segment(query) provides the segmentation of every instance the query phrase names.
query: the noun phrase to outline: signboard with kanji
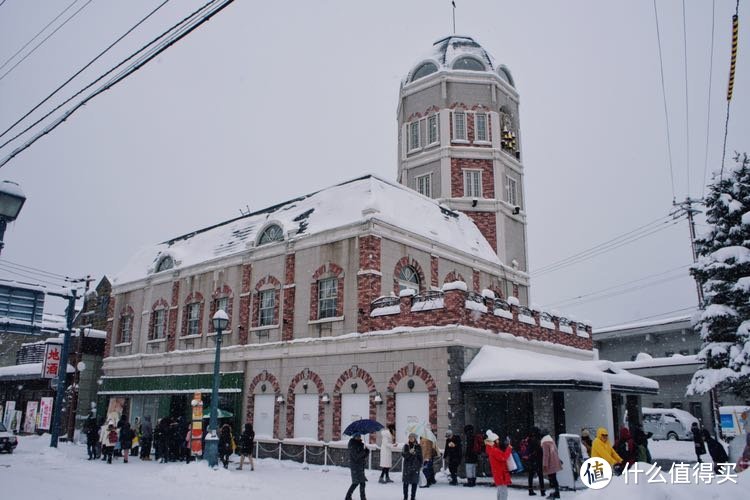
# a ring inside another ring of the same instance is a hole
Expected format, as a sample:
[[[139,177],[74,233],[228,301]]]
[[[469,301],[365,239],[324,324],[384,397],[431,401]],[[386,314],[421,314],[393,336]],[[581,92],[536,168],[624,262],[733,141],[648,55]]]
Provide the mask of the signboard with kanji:
[[[47,343],[46,346],[42,370],[42,378],[57,378],[60,367],[60,362],[62,346],[58,344]]]
[[[38,407],[38,401],[28,401],[26,408],[26,416],[24,424],[24,433],[31,433],[35,432],[36,428],[36,424]]]
[[[53,397],[44,397],[40,399],[39,422],[38,429],[49,430],[51,425],[51,421],[53,405]]]
[[[194,456],[201,455],[202,451],[202,433],[203,409],[202,394],[199,392],[195,392],[192,402],[192,414],[191,439],[190,449]]]

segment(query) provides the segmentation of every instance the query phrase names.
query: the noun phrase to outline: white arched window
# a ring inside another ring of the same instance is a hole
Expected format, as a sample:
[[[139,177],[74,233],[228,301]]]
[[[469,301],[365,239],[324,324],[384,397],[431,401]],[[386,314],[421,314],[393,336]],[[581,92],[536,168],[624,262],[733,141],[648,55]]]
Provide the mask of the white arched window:
[[[476,59],[469,57],[461,57],[455,61],[453,65],[453,69],[457,70],[480,71],[485,71],[486,69],[482,63]]]
[[[267,227],[262,233],[259,239],[258,245],[262,245],[273,242],[283,240],[283,231],[281,227],[275,224]]]
[[[400,291],[407,289],[415,290],[415,292],[419,292],[420,288],[420,283],[418,274],[416,270],[411,266],[405,266],[400,270],[398,278],[399,290]]]
[[[437,72],[437,66],[432,63],[428,62],[419,66],[412,76],[411,82],[429,75],[430,74]]]
[[[159,272],[167,270],[173,268],[175,263],[172,257],[168,256],[164,256],[158,263],[155,272]]]

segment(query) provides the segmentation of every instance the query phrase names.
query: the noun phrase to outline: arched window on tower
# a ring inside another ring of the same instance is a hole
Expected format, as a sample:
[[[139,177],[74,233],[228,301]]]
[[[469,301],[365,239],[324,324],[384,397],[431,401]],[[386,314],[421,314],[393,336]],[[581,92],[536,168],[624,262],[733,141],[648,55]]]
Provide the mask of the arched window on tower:
[[[407,289],[411,289],[418,293],[420,290],[420,286],[419,277],[417,271],[411,266],[405,266],[400,270],[398,278],[399,290],[400,291]]]
[[[431,74],[437,72],[437,65],[428,62],[423,64],[417,68],[412,77],[411,80],[412,81],[422,78]]]
[[[262,245],[273,242],[283,240],[283,231],[281,227],[275,224],[267,227],[262,233],[257,244]]]
[[[158,263],[155,272],[159,272],[171,269],[174,267],[174,261],[172,257],[168,256],[164,256]]]
[[[453,65],[453,69],[457,70],[480,71],[485,71],[486,69],[484,65],[479,61],[471,57],[461,57],[455,61]]]

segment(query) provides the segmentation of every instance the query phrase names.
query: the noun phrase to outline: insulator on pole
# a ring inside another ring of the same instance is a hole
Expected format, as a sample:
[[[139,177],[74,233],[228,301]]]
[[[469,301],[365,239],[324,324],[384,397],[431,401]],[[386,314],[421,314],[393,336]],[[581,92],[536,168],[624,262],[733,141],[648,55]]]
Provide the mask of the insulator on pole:
[[[739,26],[738,15],[733,15],[733,21],[732,42],[730,68],[727,95],[727,100],[730,101],[732,97],[736,64],[738,45],[738,28]]]

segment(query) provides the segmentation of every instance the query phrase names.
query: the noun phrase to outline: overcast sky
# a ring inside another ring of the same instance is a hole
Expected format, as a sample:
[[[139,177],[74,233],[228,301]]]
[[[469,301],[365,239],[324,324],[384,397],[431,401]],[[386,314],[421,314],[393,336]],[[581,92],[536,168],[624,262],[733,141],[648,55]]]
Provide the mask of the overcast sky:
[[[254,2],[238,0],[147,66],[96,100],[0,170],[0,178],[18,181],[29,198],[18,220],[8,227],[2,259],[69,276],[115,274],[140,247],[239,215],[239,208],[257,209],[367,173],[396,180],[396,108],[400,81],[435,40],[451,32],[451,1],[293,1]],[[521,144],[524,161],[531,271],[538,269],[667,215],[673,206],[653,2],[649,0],[532,2],[459,0],[456,33],[472,36],[512,72],[521,98]],[[701,197],[705,164],[708,103],[711,109],[708,149],[709,171],[720,165],[734,0],[716,0],[712,92],[708,94],[713,2],[692,0],[686,2],[689,132],[687,140],[682,1],[658,1],[676,198],[690,196]],[[532,279],[532,303],[547,305],[642,278],[629,293],[563,304],[555,308],[602,327],[666,313],[673,316],[696,303],[695,287],[684,266],[691,261],[687,224],[681,223],[605,254]],[[94,0],[0,82],[0,126],[7,127],[157,5],[162,0]],[[7,0],[0,8],[0,65],[73,0]],[[66,97],[204,2],[173,0],[61,94]],[[742,33],[726,151],[748,151],[748,35]],[[0,261],[0,277],[25,280]],[[86,3],[79,0],[61,20]],[[4,74],[20,56],[0,70]]]

